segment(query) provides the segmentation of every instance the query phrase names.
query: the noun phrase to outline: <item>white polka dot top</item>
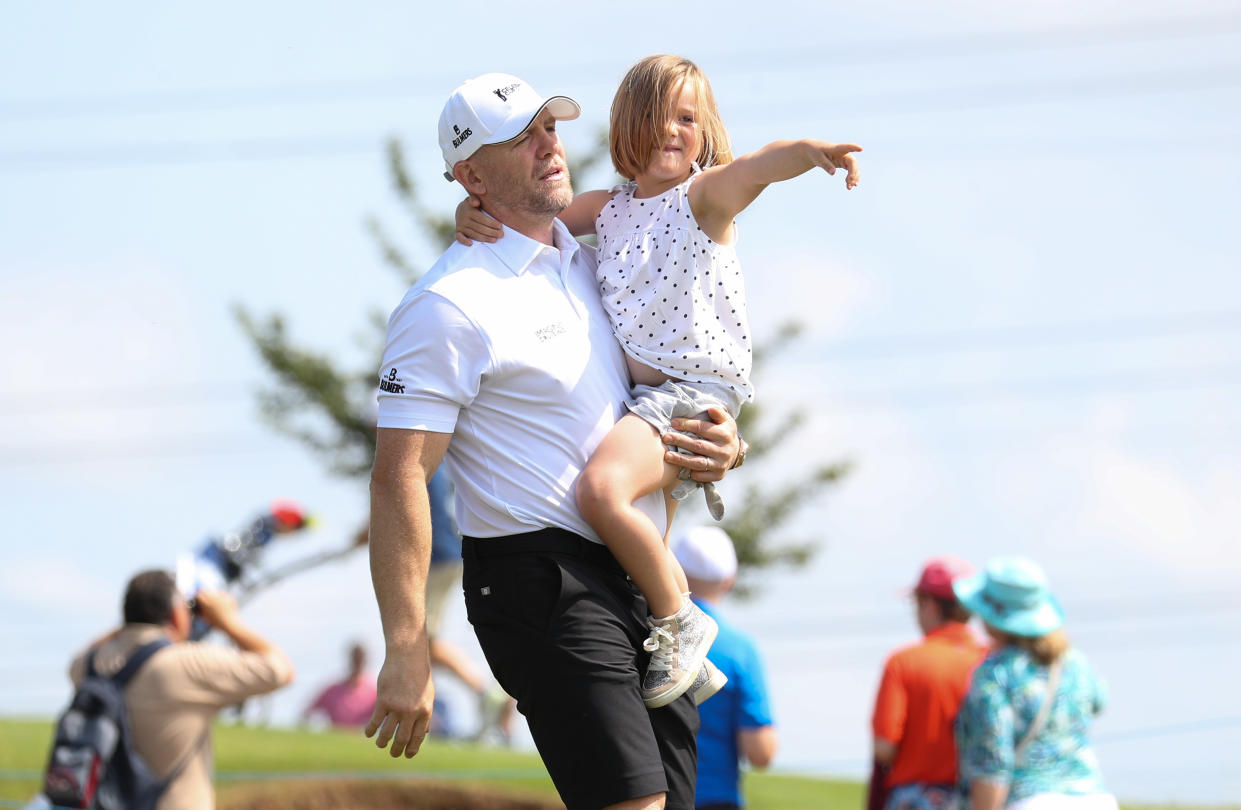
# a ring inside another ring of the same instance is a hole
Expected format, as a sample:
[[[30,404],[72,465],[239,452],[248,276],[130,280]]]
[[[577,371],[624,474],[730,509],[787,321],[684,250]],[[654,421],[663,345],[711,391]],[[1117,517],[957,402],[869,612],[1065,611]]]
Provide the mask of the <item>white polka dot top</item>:
[[[741,402],[754,398],[749,378],[752,365],[752,350],[742,276],[734,247],[716,243],[698,226],[690,207],[688,189],[694,174],[687,181],[657,197],[635,199],[636,183],[622,185],[595,222],[598,239],[598,279],[602,299],[622,348],[636,360],[678,379],[694,382],[724,383],[739,393]]]

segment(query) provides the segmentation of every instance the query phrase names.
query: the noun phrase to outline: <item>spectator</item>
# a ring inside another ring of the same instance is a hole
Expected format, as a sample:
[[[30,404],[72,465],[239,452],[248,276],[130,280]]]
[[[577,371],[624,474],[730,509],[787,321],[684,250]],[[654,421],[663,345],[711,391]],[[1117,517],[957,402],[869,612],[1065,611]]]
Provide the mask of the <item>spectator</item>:
[[[493,731],[505,745],[511,741],[511,729],[515,711],[515,702],[497,686],[489,682],[470,660],[465,651],[442,635],[443,616],[449,596],[455,592],[459,597],[463,568],[461,539],[453,513],[453,488],[446,467],[440,467],[427,484],[431,525],[431,547],[426,589],[426,617],[429,655],[432,666],[441,668],[452,674],[475,695],[478,702],[479,723],[473,739],[482,740]],[[451,735],[452,725],[432,716],[432,730]]]
[[[975,672],[956,727],[962,786],[967,790],[971,810],[1117,810],[1117,801],[1105,789],[1095,753],[1089,741],[1089,727],[1105,702],[1105,689],[1080,651],[1072,649],[1063,628],[1063,612],[1041,568],[1030,560],[1014,557],[991,560],[982,574],[953,584],[959,601],[977,613],[997,644]]]
[[[154,653],[129,682],[124,691],[135,748],[159,777],[178,772],[156,806],[158,810],[208,810],[213,807],[211,724],[219,710],[288,684],[293,678],[293,667],[284,652],[243,623],[233,598],[225,592],[201,591],[195,598],[197,615],[230,638],[238,649],[187,640],[191,629],[191,611],[168,571],[150,570],[137,574],[128,584],[123,601],[123,625],[78,655],[70,665],[70,676],[76,686],[85,678],[88,655],[93,654],[96,672],[107,677],[119,672],[133,651],[165,635],[174,643]]]
[[[719,633],[709,653],[709,660],[728,679],[722,689],[710,700],[699,705],[700,727],[698,734],[698,771],[695,799],[696,810],[736,810],[744,805],[741,788],[740,762],[744,761],[754,768],[763,769],[771,763],[777,748],[778,739],[772,716],[762,661],[755,641],[724,619],[719,610],[719,603],[734,587],[737,569],[737,561],[732,541],[722,529],[711,526],[700,526],[683,532],[673,539],[672,548],[686,575],[692,599],[719,624]]]
[[[369,719],[374,707],[376,695],[375,679],[366,669],[367,652],[361,643],[352,643],[348,651],[348,673],[345,679],[327,686],[303,712],[303,721],[308,721],[315,714],[324,714],[333,726],[344,727],[363,727]]]
[[[872,718],[874,771],[867,806],[873,810],[917,810],[948,807],[955,793],[957,762],[952,726],[974,670],[986,651],[969,629],[970,612],[958,602],[953,591],[953,581],[973,573],[973,568],[962,559],[946,556],[931,559],[924,566],[913,593],[916,620],[924,636],[920,642],[894,652],[885,663]]]

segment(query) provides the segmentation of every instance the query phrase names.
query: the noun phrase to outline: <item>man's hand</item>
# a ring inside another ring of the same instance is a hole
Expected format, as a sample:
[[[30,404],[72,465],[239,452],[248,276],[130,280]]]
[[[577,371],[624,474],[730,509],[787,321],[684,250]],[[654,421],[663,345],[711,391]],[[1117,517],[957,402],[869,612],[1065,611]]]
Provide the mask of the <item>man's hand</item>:
[[[198,615],[206,622],[213,627],[227,632],[227,628],[236,625],[239,619],[238,607],[236,601],[232,595],[225,591],[204,591],[199,592],[194,599]]]
[[[390,754],[394,759],[403,755],[408,759],[417,754],[428,732],[433,706],[435,689],[431,679],[429,659],[424,648],[422,653],[397,656],[390,652],[386,657],[377,679],[377,698],[372,717],[365,729],[365,737],[373,737],[378,732],[375,742],[380,749],[390,746]]]
[[[708,419],[674,418],[671,426],[676,430],[665,433],[662,438],[665,444],[682,448],[693,455],[687,455],[670,449],[665,451],[665,461],[684,468],[692,479],[701,482],[714,482],[722,479],[726,471],[733,466],[740,452],[740,443],[735,420],[722,408],[712,407],[707,412]],[[675,431],[687,431],[690,435]]]

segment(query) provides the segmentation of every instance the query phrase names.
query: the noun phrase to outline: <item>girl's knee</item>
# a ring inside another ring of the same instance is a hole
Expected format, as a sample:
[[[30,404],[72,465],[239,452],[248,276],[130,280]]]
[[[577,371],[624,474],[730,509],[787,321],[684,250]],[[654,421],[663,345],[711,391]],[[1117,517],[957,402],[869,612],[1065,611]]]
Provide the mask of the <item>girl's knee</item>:
[[[588,464],[577,479],[575,496],[578,508],[584,519],[591,523],[596,516],[603,515],[610,511],[615,499],[607,472],[598,465]]]

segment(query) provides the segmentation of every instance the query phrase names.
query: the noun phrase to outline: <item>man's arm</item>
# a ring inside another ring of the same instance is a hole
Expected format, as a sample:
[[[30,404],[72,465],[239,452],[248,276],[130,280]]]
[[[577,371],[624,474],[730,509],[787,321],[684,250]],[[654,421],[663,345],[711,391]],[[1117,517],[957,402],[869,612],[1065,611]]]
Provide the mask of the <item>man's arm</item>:
[[[364,734],[375,737],[378,748],[390,747],[391,757],[412,757],[418,752],[429,727],[434,698],[425,622],[425,593],[431,542],[431,532],[427,484],[449,446],[450,434],[389,428],[379,428],[371,480],[370,568],[385,639],[385,660],[378,676],[376,706]]]
[[[206,622],[226,635],[239,648],[239,652],[214,645],[191,642],[180,645],[187,690],[196,687],[192,693],[188,691],[183,697],[190,702],[208,703],[220,707],[236,704],[252,696],[267,693],[286,685],[294,679],[294,668],[289,658],[278,646],[251,628],[242,619],[235,599],[226,591],[201,591],[194,597],[199,614]]]
[[[760,770],[768,767],[773,759],[778,746],[778,737],[775,727],[771,725],[761,727],[744,729],[739,730],[737,735],[740,755],[755,768]]]
[[[1001,810],[1006,802],[1009,791],[1009,784],[992,782],[982,779],[974,779],[970,786],[970,807],[974,810]]]
[[[239,649],[248,652],[273,655],[283,660],[289,676],[283,682],[288,683],[292,678],[293,667],[282,650],[242,621],[235,599],[226,591],[202,591],[195,596],[195,603],[200,616],[210,625],[227,635]]]
[[[876,762],[885,767],[890,767],[895,760],[898,748],[895,743],[881,736],[874,736],[872,744],[873,748],[873,758]]]

